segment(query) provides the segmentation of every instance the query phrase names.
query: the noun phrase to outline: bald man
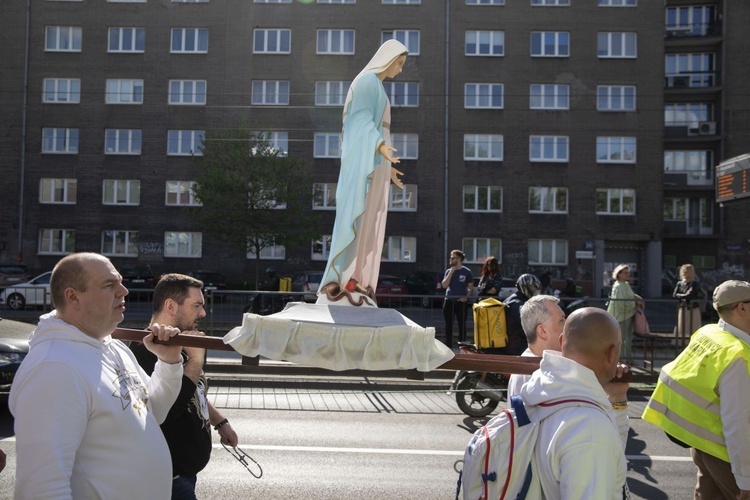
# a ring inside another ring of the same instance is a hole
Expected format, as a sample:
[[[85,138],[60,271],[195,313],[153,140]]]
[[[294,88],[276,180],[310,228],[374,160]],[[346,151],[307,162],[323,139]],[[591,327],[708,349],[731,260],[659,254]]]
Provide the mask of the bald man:
[[[618,362],[622,340],[619,325],[611,315],[598,308],[583,308],[572,313],[565,323],[562,334],[562,352],[544,351],[540,368],[520,390],[520,395],[526,405],[538,405],[538,416],[542,418],[532,467],[539,482],[535,487],[543,491],[530,491],[529,498],[564,499],[628,499],[629,495],[626,480],[627,467],[624,451],[628,428],[626,411],[613,412],[627,407],[626,395],[628,384],[610,382],[618,373]],[[547,404],[575,399],[577,406],[567,406],[560,409]]]
[[[164,341],[179,333],[179,329],[153,324],[143,342],[158,359],[152,377],[145,374],[128,348],[110,335],[124,318],[126,289],[118,272],[106,257],[93,253],[75,253],[62,258],[52,270],[50,286],[54,310],[42,316],[30,339],[30,350],[17,372],[10,394],[9,407],[15,419],[17,461],[15,499],[130,498],[170,498],[172,480],[170,453],[160,428],[180,390],[183,372],[181,347],[154,343],[155,339]]]

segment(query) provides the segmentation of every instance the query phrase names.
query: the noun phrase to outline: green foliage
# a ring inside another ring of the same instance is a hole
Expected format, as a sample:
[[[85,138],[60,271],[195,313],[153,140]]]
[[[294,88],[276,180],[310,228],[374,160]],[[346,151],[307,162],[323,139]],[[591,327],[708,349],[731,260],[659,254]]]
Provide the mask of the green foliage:
[[[194,194],[203,204],[202,209],[189,211],[203,231],[244,251],[254,251],[257,257],[263,248],[275,245],[283,245],[287,248],[308,244],[313,239],[319,238],[317,219],[310,210],[312,194],[312,170],[310,166],[275,149],[260,135],[253,133],[251,128],[244,124],[237,128],[207,132],[203,147],[203,156],[195,156],[193,162],[202,170],[195,183]]]

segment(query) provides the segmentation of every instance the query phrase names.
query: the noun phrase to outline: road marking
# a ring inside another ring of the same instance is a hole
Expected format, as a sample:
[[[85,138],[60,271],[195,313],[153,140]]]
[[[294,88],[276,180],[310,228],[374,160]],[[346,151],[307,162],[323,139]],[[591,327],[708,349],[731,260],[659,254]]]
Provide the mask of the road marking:
[[[442,456],[464,456],[464,451],[448,450],[421,450],[399,449],[363,448],[324,447],[314,446],[293,446],[271,445],[248,445],[240,444],[240,448],[248,450],[279,451],[313,452],[332,453],[384,454],[407,455]],[[632,461],[641,461],[692,462],[691,457],[670,456],[626,455],[626,459]],[[221,448],[222,444],[214,444],[213,448]]]

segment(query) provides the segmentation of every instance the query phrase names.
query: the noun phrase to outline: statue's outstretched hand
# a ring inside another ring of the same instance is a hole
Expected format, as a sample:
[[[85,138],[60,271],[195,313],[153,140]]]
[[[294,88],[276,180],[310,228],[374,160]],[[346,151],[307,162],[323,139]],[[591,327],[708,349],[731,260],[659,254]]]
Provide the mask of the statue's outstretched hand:
[[[396,152],[397,149],[384,143],[378,148],[378,152],[387,160],[392,163],[400,163],[400,159],[397,157],[391,155],[391,151]]]
[[[400,171],[393,167],[391,167],[391,179],[394,184],[400,188],[403,188],[403,183],[399,176],[404,174]]]

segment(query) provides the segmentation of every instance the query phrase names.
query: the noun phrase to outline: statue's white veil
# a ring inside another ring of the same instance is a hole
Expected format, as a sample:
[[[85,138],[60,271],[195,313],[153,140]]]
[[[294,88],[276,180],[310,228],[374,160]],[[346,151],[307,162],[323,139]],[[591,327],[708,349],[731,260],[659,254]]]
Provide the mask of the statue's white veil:
[[[400,42],[394,39],[390,39],[381,45],[379,49],[364,68],[351,83],[344,105],[344,114],[346,114],[350,102],[352,98],[352,92],[356,85],[358,79],[364,75],[373,72],[378,74],[386,70],[399,56],[408,54],[408,48]]]

